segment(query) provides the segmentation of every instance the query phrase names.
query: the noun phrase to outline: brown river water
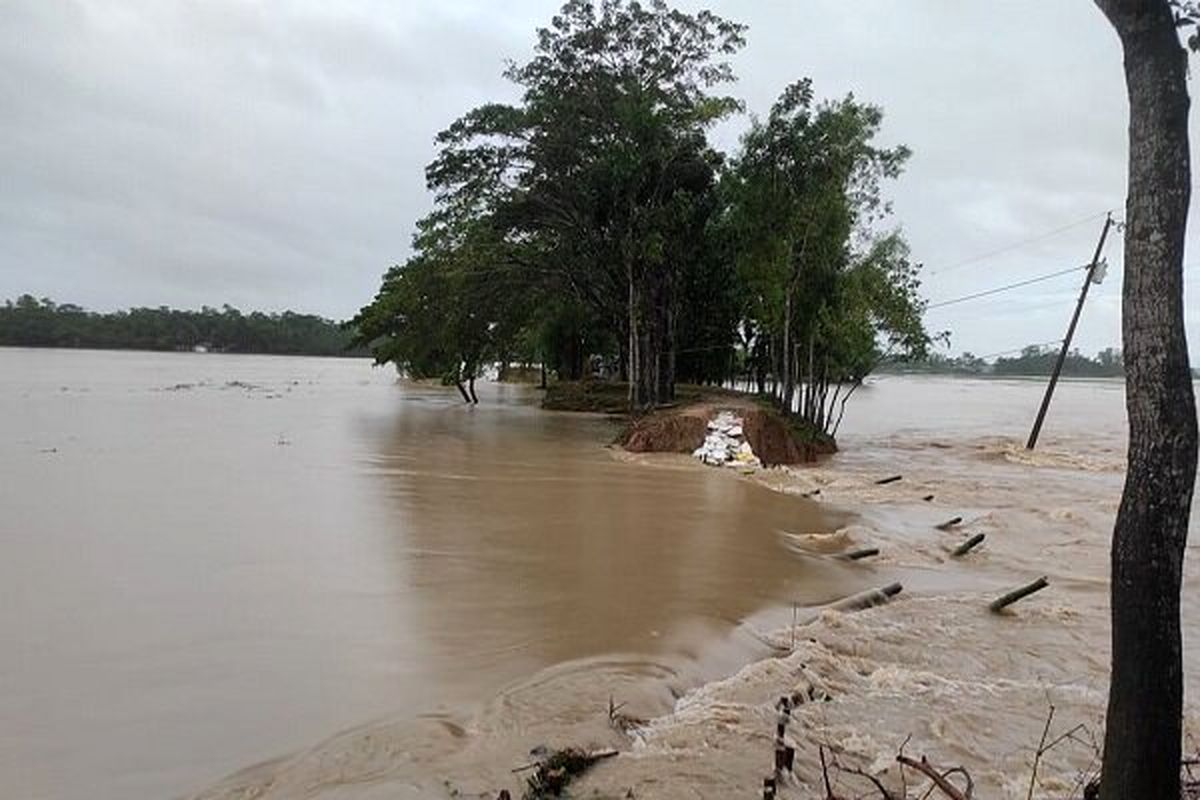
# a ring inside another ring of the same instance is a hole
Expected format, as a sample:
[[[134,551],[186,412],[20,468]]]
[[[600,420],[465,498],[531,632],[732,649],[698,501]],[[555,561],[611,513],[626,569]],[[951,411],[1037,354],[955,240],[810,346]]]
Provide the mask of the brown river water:
[[[850,404],[840,454],[818,466],[741,475],[703,467],[683,456],[631,457],[608,448],[616,427],[600,417],[542,412],[529,387],[486,384],[474,410],[441,388],[406,384],[360,360],[0,349],[0,786],[4,797],[74,799],[209,797],[334,798],[494,796],[537,744],[611,744],[626,752],[587,778],[597,797],[720,797],[751,792],[769,760],[770,702],[781,689],[812,685],[832,697],[804,724],[849,761],[881,770],[907,733],[932,754],[973,766],[983,788],[1024,797],[1017,775],[1053,701],[1063,720],[1094,725],[1102,708],[1107,647],[1105,570],[1107,538],[1121,484],[1124,415],[1119,382],[1069,380],[1060,389],[1039,451],[1031,457],[1019,447],[1043,389],[1041,382],[885,377],[862,389]],[[986,598],[1040,573],[1053,587],[1009,619],[977,613]],[[819,612],[831,600],[893,580],[905,583],[904,601],[859,614]],[[946,559],[946,549],[968,531],[990,536],[968,567]],[[604,712],[610,695],[646,723],[631,736],[611,729]],[[1064,791],[1092,754],[1065,750],[1049,770]],[[884,549],[872,564],[845,564],[826,556],[865,543]],[[1200,616],[1191,591],[1183,604],[1189,636]],[[933,528],[949,516],[963,516],[962,534]],[[873,479],[900,472],[905,480],[879,487]],[[781,659],[770,643],[796,648]],[[801,744],[802,768],[816,752]]]

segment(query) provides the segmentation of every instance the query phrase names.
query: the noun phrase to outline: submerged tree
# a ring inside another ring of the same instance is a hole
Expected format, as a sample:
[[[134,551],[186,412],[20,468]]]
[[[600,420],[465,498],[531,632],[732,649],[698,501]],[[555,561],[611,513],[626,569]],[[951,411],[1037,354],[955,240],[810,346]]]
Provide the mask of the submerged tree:
[[[371,345],[378,363],[393,362],[399,370],[415,378],[436,378],[457,387],[465,402],[479,402],[473,385],[486,366],[519,350],[533,301],[518,276],[492,267],[507,262],[506,247],[486,224],[439,225],[425,219],[415,240],[419,254],[388,271],[374,301],[362,309],[350,323],[360,344]]]
[[[1112,662],[1100,795],[1103,800],[1179,797],[1183,691],[1180,613],[1182,570],[1197,463],[1197,419],[1184,327],[1182,263],[1191,185],[1186,52],[1180,45],[1173,5],[1169,0],[1095,0],[1121,39],[1130,111],[1122,324],[1129,429],[1128,468],[1112,541],[1111,568]],[[1185,13],[1179,22],[1195,26],[1196,16]]]

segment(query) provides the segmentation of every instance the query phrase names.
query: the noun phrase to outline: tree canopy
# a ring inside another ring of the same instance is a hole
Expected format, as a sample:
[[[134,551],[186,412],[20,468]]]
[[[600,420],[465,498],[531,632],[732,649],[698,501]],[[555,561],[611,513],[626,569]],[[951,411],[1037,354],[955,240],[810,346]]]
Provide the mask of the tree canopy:
[[[335,356],[364,354],[361,350],[351,351],[353,335],[338,323],[318,316],[287,311],[279,314],[253,312],[244,314],[229,304],[220,309],[205,307],[198,311],[166,308],[137,308],[109,313],[91,312],[77,305],[23,295],[0,306],[0,346],[50,347],[161,350],[190,350],[199,347],[220,352]]]
[[[514,357],[549,365],[564,380],[599,371],[628,380],[630,407],[636,411],[672,401],[677,380],[716,383],[754,376],[759,387],[825,430],[834,427],[840,387],[854,385],[890,350],[919,356],[930,339],[922,326],[916,272],[901,233],[880,227],[888,212],[880,184],[898,176],[909,150],[875,144],[883,112],[852,97],[818,103],[811,82],[801,79],[785,89],[765,120],[754,119],[737,152],[722,154],[708,140],[712,125],[743,108],[725,89],[736,79],[729,58],[744,46],[744,26],[706,11],[691,14],[654,2],[568,0],[545,28],[538,29],[532,59],[508,65],[503,75],[521,91],[518,103],[487,103],[464,114],[436,136],[437,154],[425,173],[435,209],[417,224],[413,257],[388,272],[378,295],[354,320],[360,342],[372,344],[377,358],[420,376],[467,384],[488,364]]]
[[[957,356],[947,356],[930,352],[926,358],[913,361],[897,359],[887,361],[879,366],[879,371],[911,373],[1012,376],[1047,376],[1051,374],[1059,355],[1059,348],[1033,344],[1022,348],[1017,354],[996,356],[992,361],[969,352],[964,352]],[[1095,357],[1088,357],[1075,348],[1068,353],[1062,367],[1062,375],[1069,377],[1120,377],[1124,375],[1124,360],[1120,350],[1110,347],[1098,352]]]

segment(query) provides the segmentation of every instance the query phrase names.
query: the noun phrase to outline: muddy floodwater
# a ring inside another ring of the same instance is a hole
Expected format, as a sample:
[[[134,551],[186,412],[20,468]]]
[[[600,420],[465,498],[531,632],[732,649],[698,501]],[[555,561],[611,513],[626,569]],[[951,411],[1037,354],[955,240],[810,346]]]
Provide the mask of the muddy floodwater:
[[[829,529],[840,516],[717,471],[623,463],[604,448],[616,431],[605,419],[541,412],[530,388],[488,385],[478,409],[464,408],[450,392],[398,383],[393,372],[356,360],[0,349],[0,795],[17,798],[171,798],[192,792],[239,768],[308,746],[342,729],[395,714],[453,716],[556,664],[621,655],[622,671],[660,676],[682,688],[735,666],[762,645],[737,629],[740,622],[774,603],[820,603],[865,585],[847,570],[819,569],[789,554],[779,532]]]
[[[464,408],[452,390],[408,384],[362,360],[0,349],[0,795],[27,800],[207,797],[337,798],[493,796],[535,745],[599,742],[629,751],[590,778],[603,796],[728,796],[759,780],[775,692],[803,680],[831,698],[805,727],[854,763],[886,769],[903,734],[915,734],[912,744],[975,766],[981,787],[1003,795],[1052,698],[1066,719],[1092,724],[1103,703],[1106,659],[1106,543],[1121,486],[1125,415],[1119,381],[1067,381],[1061,386],[1037,454],[1020,447],[1042,391],[1042,382],[883,376],[859,391],[849,405],[840,454],[814,467],[742,475],[677,456],[632,457],[607,448],[617,429],[601,417],[542,412],[530,387],[484,384],[478,408]],[[825,616],[796,630],[827,602],[893,580],[904,581],[907,601],[846,618]],[[989,595],[1037,574],[1049,574],[1054,588],[1020,614],[1000,621],[979,612]],[[604,710],[611,696],[644,727],[632,738],[613,732]],[[947,558],[947,547],[978,530],[989,543],[965,565]],[[883,547],[871,564],[846,564],[827,556],[863,544]],[[1183,598],[1190,666],[1199,611],[1191,591]],[[1082,771],[1089,754],[1065,752],[1045,770]],[[771,643],[797,650],[789,659],[772,658]],[[935,527],[953,514],[965,520],[949,532]],[[802,741],[801,765],[816,757]]]

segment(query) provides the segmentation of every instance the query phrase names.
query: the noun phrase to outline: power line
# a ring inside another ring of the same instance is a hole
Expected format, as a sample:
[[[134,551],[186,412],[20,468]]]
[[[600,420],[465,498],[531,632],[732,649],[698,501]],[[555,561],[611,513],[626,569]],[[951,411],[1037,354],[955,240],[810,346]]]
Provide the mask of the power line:
[[[995,358],[1002,356],[1020,353],[1024,352],[1027,348],[1037,348],[1039,349],[1053,345],[1062,345],[1063,339],[1059,339],[1040,343],[1031,344],[1009,350],[991,353],[974,357],[984,360]]]
[[[999,351],[980,355],[970,354],[974,358],[984,361],[1002,356],[1021,353],[1030,347],[1039,349],[1053,345],[1061,345],[1063,340],[1059,339],[1035,344],[1028,344],[1021,347],[1003,351]],[[961,355],[967,355],[970,351],[964,351]]]
[[[994,250],[988,251],[930,272],[930,276],[937,276],[978,262],[1049,238],[1104,216],[1110,212],[1106,210],[1096,213],[1054,229],[1023,240],[1018,241]]]
[[[1033,284],[1087,269],[1088,265],[1070,268],[1034,277],[1020,281],[931,304],[926,306],[926,310],[952,305],[992,295]]]

